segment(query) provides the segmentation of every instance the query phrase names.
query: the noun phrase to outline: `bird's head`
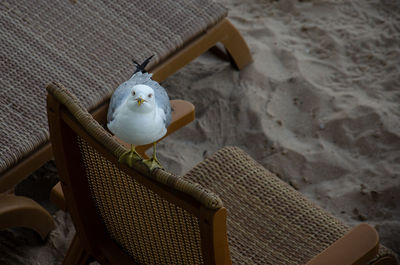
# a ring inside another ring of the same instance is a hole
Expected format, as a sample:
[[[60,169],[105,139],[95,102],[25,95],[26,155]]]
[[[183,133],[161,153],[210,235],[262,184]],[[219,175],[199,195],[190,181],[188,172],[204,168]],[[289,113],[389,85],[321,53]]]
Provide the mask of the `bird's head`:
[[[155,106],[155,99],[154,90],[150,86],[144,85],[136,85],[131,89],[131,93],[130,97],[131,103],[130,105],[136,110],[142,112],[147,112],[153,110]]]

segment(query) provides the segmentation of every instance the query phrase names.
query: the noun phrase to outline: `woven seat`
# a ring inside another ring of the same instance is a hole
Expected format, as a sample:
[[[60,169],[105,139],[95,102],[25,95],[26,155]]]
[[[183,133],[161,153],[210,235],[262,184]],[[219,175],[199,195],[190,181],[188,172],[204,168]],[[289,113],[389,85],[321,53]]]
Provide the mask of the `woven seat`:
[[[0,148],[0,174],[25,156],[47,142],[49,137],[47,126],[45,106],[46,93],[44,88],[47,83],[54,80],[69,84],[73,92],[87,109],[92,110],[109,98],[115,88],[132,74],[134,67],[132,60],[142,61],[150,55],[155,54],[150,66],[155,66],[182,47],[195,37],[226,17],[226,11],[222,6],[210,1],[129,1],[119,2],[79,1],[75,4],[70,1],[26,1],[2,1],[2,16],[0,21],[2,62],[1,68],[2,76],[0,83],[2,88],[0,97],[1,119],[1,131],[0,144],[6,148]]]
[[[213,192],[219,195],[224,205],[228,210],[228,236],[233,264],[304,264],[345,234],[350,228],[322,209],[309,201],[298,192],[282,181],[255,161],[239,148],[231,147],[226,147],[201,163],[186,174],[184,178],[208,188]],[[369,263],[372,264],[380,259],[393,259],[393,253],[385,247],[381,246],[377,257]]]
[[[361,225],[351,230],[335,218],[316,206],[249,157],[241,149],[230,147],[224,148],[198,165],[181,178],[160,169],[151,172],[139,161],[131,168],[117,160],[126,151],[84,108],[70,92],[59,84],[51,84],[48,88],[48,110],[50,129],[56,161],[66,199],[77,233],[63,264],[84,264],[93,258],[103,264],[307,264],[396,264],[393,254],[379,243],[376,231],[368,225]]]
[[[239,69],[252,61],[247,46],[239,34],[226,18],[227,10],[221,5],[210,0],[190,1],[176,0],[160,1],[79,1],[59,0],[53,1],[5,0],[0,3],[0,51],[1,55],[0,132],[0,192],[5,192],[11,189],[25,177],[51,159],[52,155],[45,109],[45,83],[55,80],[68,84],[73,92],[87,109],[93,113],[105,104],[115,88],[132,74],[134,67],[132,60],[141,61],[154,54],[149,69],[157,81],[161,81],[198,56],[219,42],[223,43]]]

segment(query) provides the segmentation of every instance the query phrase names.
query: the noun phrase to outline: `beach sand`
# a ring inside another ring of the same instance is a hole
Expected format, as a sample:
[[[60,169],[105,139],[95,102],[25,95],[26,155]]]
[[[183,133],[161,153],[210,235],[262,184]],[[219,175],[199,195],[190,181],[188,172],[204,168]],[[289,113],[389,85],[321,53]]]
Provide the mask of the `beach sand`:
[[[163,84],[172,99],[184,99],[192,102],[196,108],[196,120],[158,145],[158,157],[168,170],[181,175],[218,149],[228,145],[239,146],[272,172],[316,203],[350,226],[363,222],[371,224],[378,230],[383,244],[400,254],[400,9],[400,1],[310,1],[220,0],[230,10],[229,18],[247,40],[255,62],[241,71],[233,70],[229,63],[209,53],[203,55],[166,80]],[[48,200],[48,193],[57,176],[54,163],[49,162],[17,188],[17,193],[31,196],[46,206],[54,216],[57,226],[46,242],[42,242],[32,231],[25,229],[8,229],[0,232],[0,264],[60,264],[74,232],[73,226],[69,215],[56,209]]]

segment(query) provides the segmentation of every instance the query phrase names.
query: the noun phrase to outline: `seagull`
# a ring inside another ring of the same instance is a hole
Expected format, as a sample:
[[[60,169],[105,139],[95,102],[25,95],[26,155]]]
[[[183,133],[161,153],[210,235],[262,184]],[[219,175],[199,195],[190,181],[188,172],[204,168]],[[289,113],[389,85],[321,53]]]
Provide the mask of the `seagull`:
[[[119,161],[125,162],[131,167],[135,161],[143,161],[150,170],[163,167],[156,157],[156,142],[166,134],[167,128],[171,122],[171,109],[169,97],[165,89],[158,83],[152,79],[152,75],[144,70],[153,55],[140,64],[134,61],[136,69],[131,78],[123,83],[116,89],[111,98],[107,116],[107,127],[115,136],[131,145],[131,150],[120,156]],[[135,151],[135,146],[150,144],[153,143],[153,154],[150,159],[145,160]]]

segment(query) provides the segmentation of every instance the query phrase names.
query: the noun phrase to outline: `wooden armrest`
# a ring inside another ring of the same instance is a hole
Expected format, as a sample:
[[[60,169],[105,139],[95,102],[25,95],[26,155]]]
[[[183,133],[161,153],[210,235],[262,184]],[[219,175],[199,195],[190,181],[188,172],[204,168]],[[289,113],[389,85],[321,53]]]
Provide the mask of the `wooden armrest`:
[[[170,125],[168,128],[167,133],[163,138],[158,141],[160,141],[177,130],[181,128],[189,123],[194,120],[195,116],[194,110],[194,106],[189,102],[182,100],[171,100],[172,114],[172,120]],[[64,195],[61,187],[61,183],[59,182],[52,188],[50,196],[50,200],[55,204],[61,209],[65,211],[66,209],[66,205]],[[136,151],[144,157],[146,158],[145,151],[152,146],[150,143],[149,145],[141,146],[136,147]],[[124,145],[130,150],[130,145],[116,138],[117,141]]]
[[[50,231],[54,229],[55,225],[52,216],[44,208],[34,201],[32,199],[20,196],[0,194],[0,230],[11,227],[21,227],[30,228],[36,231],[41,237],[44,241]]]
[[[306,265],[363,265],[376,256],[378,252],[379,244],[379,236],[376,230],[368,224],[360,224],[352,229],[322,252],[310,260]]]

